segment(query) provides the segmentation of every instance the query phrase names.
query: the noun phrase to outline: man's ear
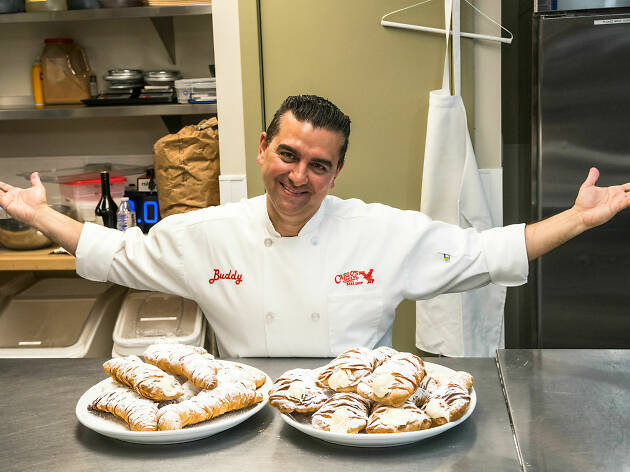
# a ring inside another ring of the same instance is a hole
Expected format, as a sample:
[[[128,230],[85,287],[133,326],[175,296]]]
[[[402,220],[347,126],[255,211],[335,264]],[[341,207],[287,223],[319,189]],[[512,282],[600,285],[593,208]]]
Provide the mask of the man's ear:
[[[337,177],[341,171],[344,165],[343,162],[337,169],[335,172],[335,174],[333,177],[329,188],[334,188],[335,182],[335,181]]]
[[[268,146],[266,138],[267,136],[266,132],[261,132],[261,133],[259,141],[259,147],[257,159],[257,164],[262,165],[264,160],[263,155],[266,150]]]

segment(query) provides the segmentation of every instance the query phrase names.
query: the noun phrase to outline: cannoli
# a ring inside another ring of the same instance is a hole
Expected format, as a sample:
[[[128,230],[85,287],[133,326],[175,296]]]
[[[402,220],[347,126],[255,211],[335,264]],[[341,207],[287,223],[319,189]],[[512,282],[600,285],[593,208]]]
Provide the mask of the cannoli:
[[[318,386],[315,381],[315,376],[314,372],[308,369],[293,369],[286,372],[274,382],[269,392],[269,403],[278,410],[283,413],[307,413],[317,411],[329,398],[324,389]]]
[[[141,396],[134,391],[124,386],[117,386],[102,393],[88,405],[88,410],[109,412],[122,419],[127,422],[131,430],[136,431],[153,431],[157,429],[157,416],[158,408],[157,404],[150,400]]]
[[[416,391],[425,374],[424,363],[419,357],[409,353],[397,353],[375,369],[373,373],[362,379],[357,386],[357,393],[364,397],[389,406],[400,406]]]
[[[422,410],[432,419],[432,427],[439,426],[456,420],[462,417],[468,408],[471,398],[467,389],[461,385],[455,383],[451,383],[446,385],[441,386],[431,398],[423,405]]]
[[[255,388],[259,388],[265,383],[267,378],[264,372],[251,366],[218,360],[214,360],[219,369],[218,374],[223,370],[231,371],[236,373],[238,377],[243,377],[249,380],[255,384]]]
[[[318,383],[322,386],[340,392],[356,392],[357,386],[360,381],[374,370],[375,364],[375,356],[372,350],[362,347],[350,349],[341,354],[324,367],[317,379]],[[381,351],[377,355],[383,357]]]
[[[136,356],[130,356],[122,358],[115,358],[108,361],[103,364],[104,371],[118,382],[131,388],[143,397],[157,401],[172,400],[185,394],[179,382],[172,376],[153,365],[145,363]]]
[[[149,345],[143,354],[145,361],[156,366],[169,373],[176,375],[181,375],[192,381],[195,386],[204,389],[211,389],[216,387],[217,383],[216,375],[217,367],[214,357],[201,347],[179,344],[160,343]]]
[[[169,404],[178,403],[189,399],[198,394],[201,390],[200,388],[195,386],[191,381],[181,377],[183,379],[183,383],[181,385],[183,391],[183,395],[172,400],[164,401],[159,402],[158,407],[161,408]]]
[[[364,429],[367,425],[371,401],[366,399],[355,393],[349,392],[347,393],[336,393],[318,410],[312,415],[311,424],[315,428],[336,433],[358,433]]]
[[[368,419],[368,423],[366,429],[366,433],[387,433],[408,432],[428,429],[432,423],[431,419],[419,408],[411,401],[409,400],[398,407],[393,407],[379,404],[374,407]]]
[[[249,389],[240,383],[232,383],[224,382],[212,390],[203,390],[189,400],[165,406],[158,411],[158,430],[177,430],[189,425],[196,424],[219,416],[227,412],[237,410],[262,401],[264,396],[261,392]]]

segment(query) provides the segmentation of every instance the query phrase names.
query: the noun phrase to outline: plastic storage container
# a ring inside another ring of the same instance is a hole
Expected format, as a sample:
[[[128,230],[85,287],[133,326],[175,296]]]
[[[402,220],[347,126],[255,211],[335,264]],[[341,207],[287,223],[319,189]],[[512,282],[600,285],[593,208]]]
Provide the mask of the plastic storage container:
[[[24,0],[4,0],[0,2],[0,13],[10,13],[21,12],[25,10]]]
[[[81,9],[93,9],[100,8],[99,0],[67,0],[68,9],[72,10]]]
[[[68,9],[67,0],[25,0],[25,8],[27,12],[55,11],[62,11]]]
[[[185,79],[175,80],[174,84],[177,96],[177,101],[180,103],[189,103],[190,96],[194,86],[197,84],[197,89],[205,87],[207,91],[214,89],[214,95],[216,101],[216,78],[198,78],[194,79]]]
[[[196,303],[178,296],[152,292],[131,290],[124,299],[113,333],[113,343],[112,356],[141,355],[148,345],[164,340],[203,347],[205,342],[206,328],[205,317]]]
[[[107,283],[94,282],[78,278],[46,278],[40,279],[8,300],[0,312],[0,358],[51,357],[68,358],[91,357],[108,357],[113,346],[112,332],[126,288]]]
[[[90,98],[90,77],[91,73],[86,54],[82,47],[75,43],[69,38],[47,38],[41,57],[43,88],[45,104],[74,104]]]
[[[94,222],[96,218],[94,212],[97,204],[101,196],[101,186],[100,179],[90,179],[86,180],[77,180],[60,183],[60,191],[65,203],[69,204],[74,210],[79,221],[86,222]],[[118,206],[124,194],[126,177],[120,176],[110,176],[110,189],[111,195]]]

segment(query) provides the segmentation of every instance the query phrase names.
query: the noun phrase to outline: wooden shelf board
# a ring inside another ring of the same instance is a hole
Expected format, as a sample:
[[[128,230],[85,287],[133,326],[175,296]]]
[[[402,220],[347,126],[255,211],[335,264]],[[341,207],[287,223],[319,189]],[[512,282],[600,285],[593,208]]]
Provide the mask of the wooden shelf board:
[[[0,271],[13,271],[30,270],[34,271],[45,270],[75,270],[75,257],[70,255],[49,254],[55,247],[50,247],[42,249],[25,251],[11,250],[4,248],[0,248]]]

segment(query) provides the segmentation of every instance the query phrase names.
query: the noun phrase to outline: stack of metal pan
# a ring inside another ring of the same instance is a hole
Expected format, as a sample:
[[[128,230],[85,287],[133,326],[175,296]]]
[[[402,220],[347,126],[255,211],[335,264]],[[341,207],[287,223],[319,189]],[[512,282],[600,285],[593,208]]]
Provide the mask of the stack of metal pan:
[[[144,76],[142,70],[132,69],[110,69],[104,78],[108,83],[107,93],[112,94],[131,94],[143,87],[144,83]]]

